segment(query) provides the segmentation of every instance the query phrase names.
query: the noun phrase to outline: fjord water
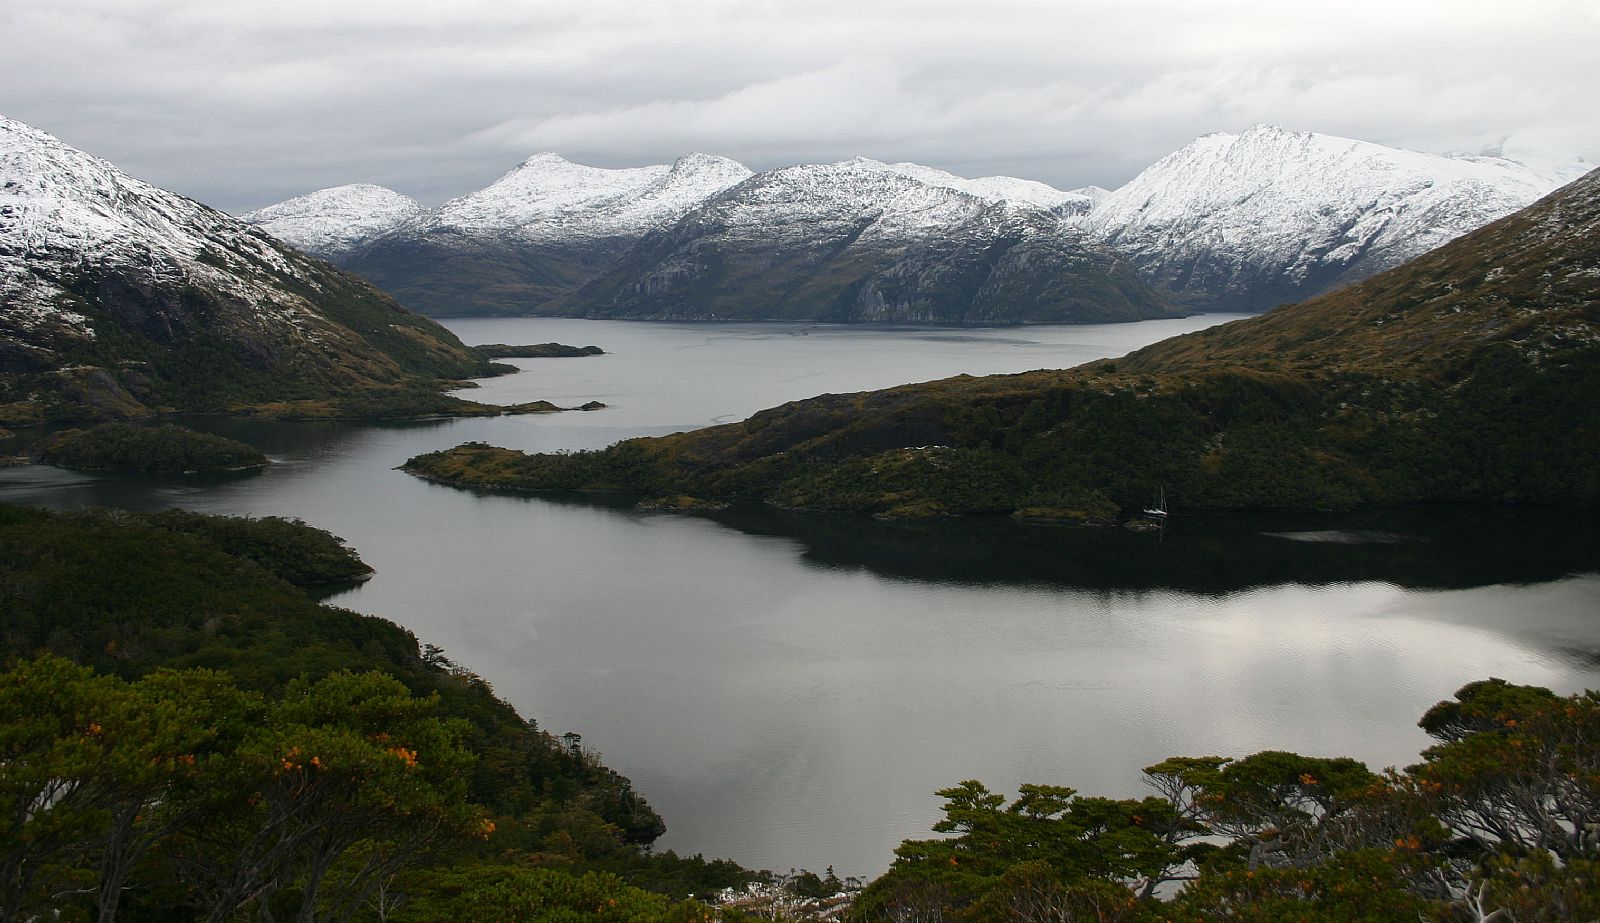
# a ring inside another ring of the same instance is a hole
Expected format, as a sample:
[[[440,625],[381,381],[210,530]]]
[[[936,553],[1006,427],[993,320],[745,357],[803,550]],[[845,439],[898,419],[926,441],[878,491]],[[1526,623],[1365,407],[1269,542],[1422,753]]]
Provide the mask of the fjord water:
[[[925,835],[940,812],[935,790],[972,777],[1004,791],[1028,781],[1070,785],[1090,794],[1141,795],[1137,769],[1171,754],[1242,754],[1269,748],[1355,756],[1378,766],[1409,762],[1428,741],[1413,725],[1422,710],[1469,680],[1493,675],[1568,691],[1600,685],[1600,535],[1592,524],[1540,510],[1428,509],[1337,515],[1204,516],[1186,512],[1178,496],[1165,534],[1022,526],[984,519],[902,525],[747,507],[703,517],[635,511],[627,498],[487,495],[428,484],[391,469],[411,455],[474,440],[538,451],[598,447],[630,435],[666,432],[733,420],[786,400],[951,375],[1068,366],[1222,320],[1217,316],[1129,325],[953,330],[468,319],[449,324],[468,342],[597,344],[607,357],[516,361],[528,372],[484,382],[469,396],[490,401],[607,402],[606,411],[387,426],[198,419],[194,425],[257,443],[278,462],[260,475],[224,478],[111,478],[36,468],[0,470],[0,498],[15,503],[297,516],[347,538],[378,571],[373,580],[330,601],[394,619],[480,675],[547,730],[573,731],[634,782],[668,820],[660,847],[734,858],[753,866],[881,872],[901,838]]]

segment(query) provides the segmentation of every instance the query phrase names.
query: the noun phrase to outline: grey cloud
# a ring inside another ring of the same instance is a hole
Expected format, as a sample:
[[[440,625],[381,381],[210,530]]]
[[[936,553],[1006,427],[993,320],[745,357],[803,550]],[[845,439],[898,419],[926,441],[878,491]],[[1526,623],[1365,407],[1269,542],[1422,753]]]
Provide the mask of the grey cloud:
[[[1124,4],[1006,0],[977,9],[970,2],[666,0],[653,2],[427,3],[370,0],[207,3],[192,0],[11,0],[0,19],[8,53],[0,58],[1,109],[170,188],[236,212],[337,182],[376,181],[432,202],[480,187],[538,149],[607,167],[663,162],[691,149],[727,155],[758,168],[855,156],[921,161],[968,175],[1009,173],[1065,186],[1114,185],[1197,134],[1265,121],[1431,151],[1472,150],[1504,142],[1508,149],[1600,160],[1600,129],[1587,94],[1600,76],[1600,14],[1591,3],[1494,4],[1472,0],[1356,0],[1321,6],[1230,0],[1148,0]]]

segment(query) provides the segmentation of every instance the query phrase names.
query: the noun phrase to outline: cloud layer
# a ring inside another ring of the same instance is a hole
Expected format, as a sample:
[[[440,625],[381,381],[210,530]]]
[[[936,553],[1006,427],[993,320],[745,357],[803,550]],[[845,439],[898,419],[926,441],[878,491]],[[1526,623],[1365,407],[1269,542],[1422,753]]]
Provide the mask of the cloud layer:
[[[1591,95],[1600,75],[1600,4],[1549,0],[1513,4],[1458,0],[1356,0],[1316,6],[1236,0],[1142,0],[1120,3],[1007,0],[988,3],[880,0],[698,0],[421,3],[365,0],[11,0],[0,14],[0,109],[162,185],[235,212],[336,183],[370,180],[433,202],[480,187],[536,150],[554,150],[579,161],[610,167],[665,162],[691,149],[722,154],[759,168],[856,156],[924,162],[966,175],[1007,173],[1063,186],[1119,185],[1156,158],[1208,130],[1235,130],[1262,121],[1435,152],[1492,147],[1600,161],[1600,129]]]

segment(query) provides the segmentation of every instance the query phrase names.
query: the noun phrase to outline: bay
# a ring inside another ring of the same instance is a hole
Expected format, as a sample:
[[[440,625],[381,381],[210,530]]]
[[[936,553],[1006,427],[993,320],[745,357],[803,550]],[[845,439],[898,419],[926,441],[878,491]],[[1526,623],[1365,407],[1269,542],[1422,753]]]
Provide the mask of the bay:
[[[622,438],[732,421],[784,401],[940,377],[1071,366],[1225,319],[1217,316],[1122,325],[964,330],[773,325],[650,324],[550,319],[459,319],[449,325],[468,342],[599,344],[605,357],[513,361],[527,372],[486,381],[463,395],[492,402],[607,403],[605,411],[385,426],[202,419],[193,425],[257,443],[278,463],[258,476],[215,478],[103,477],[33,467],[0,471],[0,500],[58,507],[91,505],[299,517],[346,537],[378,571],[374,580],[330,602],[394,619],[489,681],[524,713],[557,733],[570,730],[636,783],[669,823],[659,847],[734,858],[749,865],[875,875],[903,837],[925,835],[940,812],[935,790],[971,777],[1008,791],[1024,781],[1066,784],[1097,795],[1141,795],[1137,769],[1171,754],[1244,754],[1269,747],[1358,757],[1376,766],[1407,763],[1429,741],[1413,724],[1426,707],[1468,681],[1493,675],[1568,692],[1600,684],[1600,538],[1589,523],[1531,510],[1436,508],[1338,515],[1198,516],[1177,509],[1164,535],[1040,527],[985,520],[906,525],[742,507],[708,517],[639,512],[624,498],[486,495],[428,484],[391,469],[409,456],[474,440],[535,451],[598,448]]]

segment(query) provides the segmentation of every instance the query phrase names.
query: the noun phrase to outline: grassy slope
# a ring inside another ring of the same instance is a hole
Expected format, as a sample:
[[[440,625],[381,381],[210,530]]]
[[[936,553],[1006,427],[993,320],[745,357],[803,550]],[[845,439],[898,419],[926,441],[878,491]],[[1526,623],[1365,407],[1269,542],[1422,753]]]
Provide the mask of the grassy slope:
[[[1077,369],[975,379],[963,377],[854,395],[828,395],[767,410],[741,423],[656,439],[631,440],[600,453],[526,457],[483,446],[466,446],[408,462],[414,473],[465,485],[529,489],[622,488],[657,493],[756,497],[785,506],[907,515],[994,512],[1097,518],[1146,503],[1159,484],[1178,507],[1323,508],[1447,499],[1600,504],[1600,235],[1600,174],[1592,174],[1527,209],[1415,261],[1343,291]]]

